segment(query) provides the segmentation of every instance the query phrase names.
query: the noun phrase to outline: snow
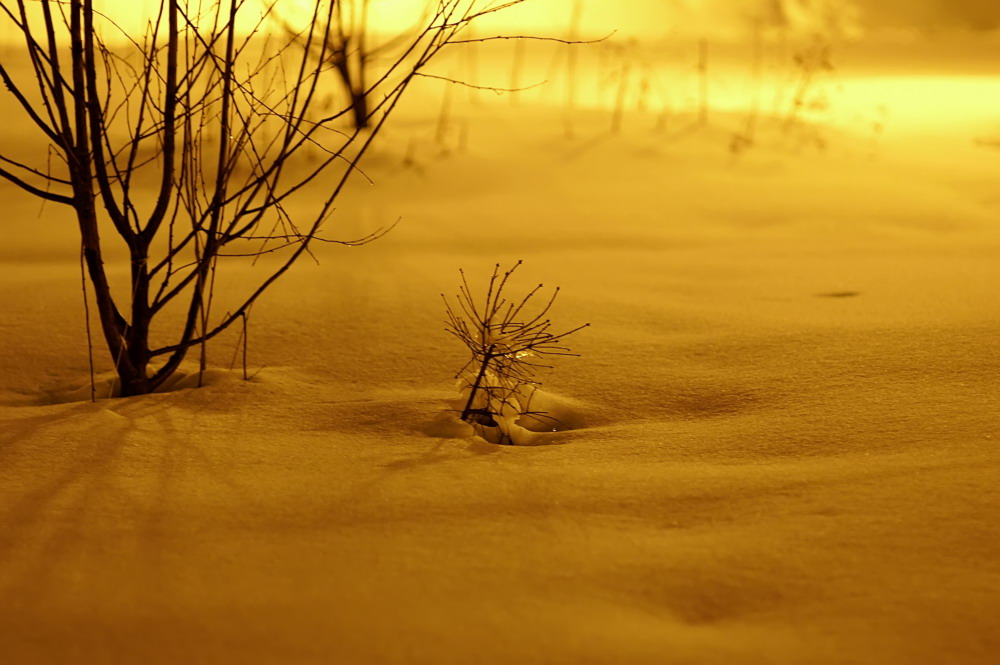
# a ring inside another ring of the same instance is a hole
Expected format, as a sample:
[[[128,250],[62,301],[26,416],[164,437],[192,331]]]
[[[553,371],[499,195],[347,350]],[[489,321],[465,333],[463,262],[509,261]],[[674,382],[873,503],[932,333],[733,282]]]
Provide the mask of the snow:
[[[973,143],[996,126],[965,120],[891,123],[878,143],[860,124],[822,131],[828,150],[773,140],[736,158],[726,148],[735,118],[719,113],[706,130],[685,132],[686,115],[658,134],[652,117],[627,114],[621,135],[607,135],[608,112],[581,108],[574,117],[575,140],[565,139],[562,109],[536,101],[463,103],[468,137],[444,157],[434,143],[438,96],[412,105],[368,164],[375,188],[359,180],[338,209],[336,232],[350,238],[403,217],[391,234],[366,248],[317,247],[318,265],[303,260],[252,310],[247,382],[228,368],[238,347],[236,330],[212,347],[204,388],[197,388],[194,367],[167,393],[92,403],[72,223],[1,184],[7,213],[0,263],[0,663],[879,663],[992,663],[1000,646],[1000,528],[997,521],[1000,292],[999,153]],[[557,328],[592,323],[569,341],[583,357],[560,359],[542,381],[556,404],[579,416],[574,428],[521,446],[490,445],[447,416],[466,350],[445,332],[440,294],[457,292],[459,267],[481,283],[495,264],[521,260],[523,283],[562,287],[552,315]],[[109,363],[97,349],[98,389],[108,390]],[[239,280],[264,267],[240,266],[230,273]]]

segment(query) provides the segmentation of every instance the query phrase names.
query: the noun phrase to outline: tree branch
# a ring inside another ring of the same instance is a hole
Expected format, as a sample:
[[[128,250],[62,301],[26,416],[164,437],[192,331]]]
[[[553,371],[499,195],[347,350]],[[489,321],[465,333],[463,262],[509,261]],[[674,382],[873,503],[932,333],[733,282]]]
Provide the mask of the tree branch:
[[[40,198],[57,203],[72,206],[74,205],[74,198],[49,192],[34,186],[28,183],[0,166],[0,176],[29,193]]]

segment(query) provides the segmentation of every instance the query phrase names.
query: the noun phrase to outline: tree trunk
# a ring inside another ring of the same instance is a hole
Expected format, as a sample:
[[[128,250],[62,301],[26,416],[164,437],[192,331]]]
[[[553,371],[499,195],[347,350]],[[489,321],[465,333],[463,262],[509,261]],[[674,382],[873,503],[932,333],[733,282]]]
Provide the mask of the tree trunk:
[[[367,129],[369,124],[368,102],[365,89],[363,74],[356,80],[351,68],[348,53],[335,53],[333,63],[342,83],[344,90],[351,99],[352,116],[355,129]],[[360,67],[364,66],[362,59]]]
[[[367,97],[363,91],[352,91],[352,105],[354,125],[356,129],[366,129],[369,125],[369,117]]]
[[[127,362],[119,362],[116,367],[121,383],[121,396],[128,396],[149,393],[156,388],[149,379],[148,365],[150,360],[149,349],[149,331],[151,320],[151,314],[149,304],[149,278],[147,266],[147,252],[140,240],[132,249],[131,277],[132,293],[131,320],[125,332]]]

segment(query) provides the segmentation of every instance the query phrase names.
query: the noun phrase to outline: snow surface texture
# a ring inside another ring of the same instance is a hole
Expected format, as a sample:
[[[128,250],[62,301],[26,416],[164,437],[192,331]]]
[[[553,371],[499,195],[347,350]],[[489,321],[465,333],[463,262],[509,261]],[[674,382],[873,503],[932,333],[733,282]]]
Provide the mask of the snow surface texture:
[[[574,142],[564,140],[559,109],[487,107],[470,126],[465,148],[442,160],[430,140],[407,147],[407,136],[432,136],[433,121],[402,126],[368,164],[378,188],[359,183],[338,211],[345,237],[404,217],[389,237],[362,249],[317,248],[320,264],[302,262],[255,307],[250,325],[250,382],[237,371],[211,370],[204,386],[125,400],[87,401],[87,362],[72,223],[3,185],[5,243],[0,249],[0,663],[43,663],[741,663],[987,664],[1000,652],[1000,554],[998,421],[1000,361],[1000,153],[972,145],[981,128],[954,122],[919,135],[888,133],[874,158],[864,136],[832,135],[826,153],[759,148],[737,159],[726,151],[727,133],[715,127],[674,137],[629,124],[617,138],[603,135],[607,114],[579,115]],[[444,332],[439,293],[454,293],[458,266],[475,276],[522,258],[524,278],[563,287],[552,316],[560,323],[592,322],[571,341],[582,357],[565,359],[543,377],[546,389],[585,426],[548,435],[542,446],[496,446],[471,435],[464,424],[438,430],[466,351]],[[209,361],[227,368],[237,346],[235,334],[214,345]]]

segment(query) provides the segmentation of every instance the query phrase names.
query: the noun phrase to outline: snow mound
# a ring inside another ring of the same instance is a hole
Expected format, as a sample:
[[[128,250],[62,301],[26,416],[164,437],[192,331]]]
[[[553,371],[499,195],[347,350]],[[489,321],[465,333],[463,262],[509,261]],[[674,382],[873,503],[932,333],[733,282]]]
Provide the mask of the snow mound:
[[[95,378],[93,386],[88,382],[77,387],[57,388],[46,391],[41,401],[44,404],[59,404],[120,398],[120,389],[118,377],[112,373],[103,373]],[[189,368],[183,368],[175,373],[156,390],[156,394],[168,393],[183,390],[188,390],[211,385],[218,385],[240,381],[241,377],[239,372],[216,368],[209,368],[202,372]]]
[[[560,443],[559,433],[586,427],[586,420],[581,410],[583,404],[575,400],[535,388],[522,413],[499,414],[495,418],[487,414],[474,418],[472,423],[461,420],[460,416],[464,400],[455,400],[449,404],[449,409],[438,413],[424,430],[427,435],[437,438],[466,439],[472,437],[478,437],[490,443],[534,446]]]

